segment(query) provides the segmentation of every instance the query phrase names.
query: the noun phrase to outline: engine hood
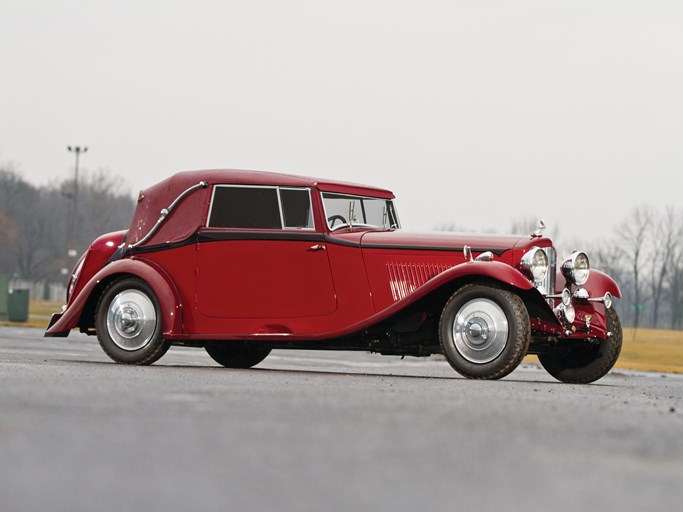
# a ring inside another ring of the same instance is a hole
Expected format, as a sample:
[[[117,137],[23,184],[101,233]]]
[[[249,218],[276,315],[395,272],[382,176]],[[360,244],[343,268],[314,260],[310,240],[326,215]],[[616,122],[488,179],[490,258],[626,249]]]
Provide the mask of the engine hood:
[[[361,247],[368,249],[375,248],[400,249],[447,250],[462,251],[465,245],[469,246],[474,253],[490,251],[499,256],[518,245],[527,245],[530,240],[530,236],[514,235],[500,235],[446,232],[414,232],[398,230],[397,231],[367,232],[361,236]]]

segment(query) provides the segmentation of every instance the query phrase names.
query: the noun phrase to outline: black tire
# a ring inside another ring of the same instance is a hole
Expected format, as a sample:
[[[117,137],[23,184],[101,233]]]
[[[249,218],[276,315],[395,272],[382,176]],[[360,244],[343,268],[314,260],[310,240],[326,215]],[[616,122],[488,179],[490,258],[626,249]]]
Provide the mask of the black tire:
[[[588,342],[581,340],[560,340],[553,351],[539,354],[539,360],[548,373],[557,379],[565,383],[586,384],[593,382],[603,377],[612,369],[620,354],[623,338],[621,322],[615,309],[611,308],[606,311],[606,319],[607,331],[612,333],[612,336],[597,342]]]
[[[159,303],[151,287],[145,282],[136,278],[126,278],[112,283],[106,288],[99,301],[96,310],[95,326],[99,343],[106,354],[117,363],[137,365],[149,365],[156,361],[166,353],[171,343],[163,339]]]
[[[209,344],[204,348],[214,361],[227,368],[250,368],[262,362],[270,353],[272,349],[258,345],[241,341],[223,341]]]
[[[519,296],[509,291],[486,285],[470,284],[462,287],[454,293],[444,307],[439,324],[439,335],[442,351],[451,366],[460,374],[470,379],[499,379],[509,374],[519,365],[527,352],[531,337],[530,321],[527,309]]]

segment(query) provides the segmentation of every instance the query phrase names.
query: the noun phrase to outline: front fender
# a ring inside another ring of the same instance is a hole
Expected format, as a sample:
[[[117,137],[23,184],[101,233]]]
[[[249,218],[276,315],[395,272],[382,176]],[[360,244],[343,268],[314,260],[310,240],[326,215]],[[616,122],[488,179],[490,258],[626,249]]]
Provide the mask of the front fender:
[[[498,282],[520,291],[529,291],[538,295],[538,299],[542,302],[542,297],[528,280],[516,269],[505,263],[493,261],[470,261],[455,266],[430,279],[424,284],[411,293],[392,304],[377,314],[387,317],[430,294],[459,281],[463,283],[483,279],[490,282]]]
[[[598,270],[591,269],[587,282],[580,287],[589,292],[590,297],[601,297],[608,291],[613,297],[622,298],[622,294],[618,285],[610,276]],[[556,280],[556,293],[561,293],[563,288],[571,286],[558,268]]]
[[[389,318],[393,315],[400,313],[408,307],[429,295],[442,289],[457,281],[466,282],[468,278],[479,279],[483,277],[486,281],[502,283],[522,292],[527,291],[530,299],[539,303],[541,308],[546,307],[552,318],[552,313],[540,294],[524,276],[516,269],[505,263],[493,261],[486,262],[482,261],[472,261],[457,265],[437,275],[405,297],[395,302],[386,308],[379,311],[372,316],[338,331],[330,332],[315,338],[320,339],[337,338],[359,332]]]
[[[583,287],[588,291],[591,297],[598,297],[603,296],[607,291],[613,296],[620,299],[622,296],[618,284],[609,275],[597,270],[591,269],[588,280]]]
[[[46,330],[45,337],[66,336],[70,330],[78,326],[81,320],[82,315],[88,304],[98,300],[103,288],[100,284],[112,281],[117,275],[124,276],[135,276],[147,282],[153,290],[159,302],[164,338],[182,332],[182,302],[178,292],[173,282],[164,270],[152,261],[142,258],[134,257],[113,262],[107,265],[94,275],[80,291],[58,320]]]
[[[499,281],[518,289],[529,290],[534,287],[529,280],[515,268],[505,263],[494,261],[471,261],[453,267],[434,278],[427,283],[432,289],[442,285],[443,283],[470,276],[484,277]]]

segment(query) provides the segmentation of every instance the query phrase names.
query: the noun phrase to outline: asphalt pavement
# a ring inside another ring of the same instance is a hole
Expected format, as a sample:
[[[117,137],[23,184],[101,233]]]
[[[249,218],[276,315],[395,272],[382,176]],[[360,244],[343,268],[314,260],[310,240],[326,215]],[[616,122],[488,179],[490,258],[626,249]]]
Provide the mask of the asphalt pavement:
[[[174,511],[179,510],[273,511],[590,510],[679,510],[683,501],[683,376],[617,370],[591,386],[556,383],[540,366],[526,363],[502,381],[473,381],[462,379],[443,360],[389,357],[350,352],[276,351],[253,370],[230,370],[219,367],[200,349],[175,348],[149,368],[113,364],[93,338],[73,333],[66,339],[45,339],[39,330],[0,327],[0,511]]]

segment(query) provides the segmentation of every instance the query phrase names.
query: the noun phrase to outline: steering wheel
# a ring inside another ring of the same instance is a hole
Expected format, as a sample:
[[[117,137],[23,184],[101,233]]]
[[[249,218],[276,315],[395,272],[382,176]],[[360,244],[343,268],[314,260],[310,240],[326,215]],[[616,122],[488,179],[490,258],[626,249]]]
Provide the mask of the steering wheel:
[[[337,220],[341,221],[342,225],[343,224],[349,225],[345,218],[341,215],[335,214],[327,218],[328,223],[330,223],[330,228],[332,228]]]

